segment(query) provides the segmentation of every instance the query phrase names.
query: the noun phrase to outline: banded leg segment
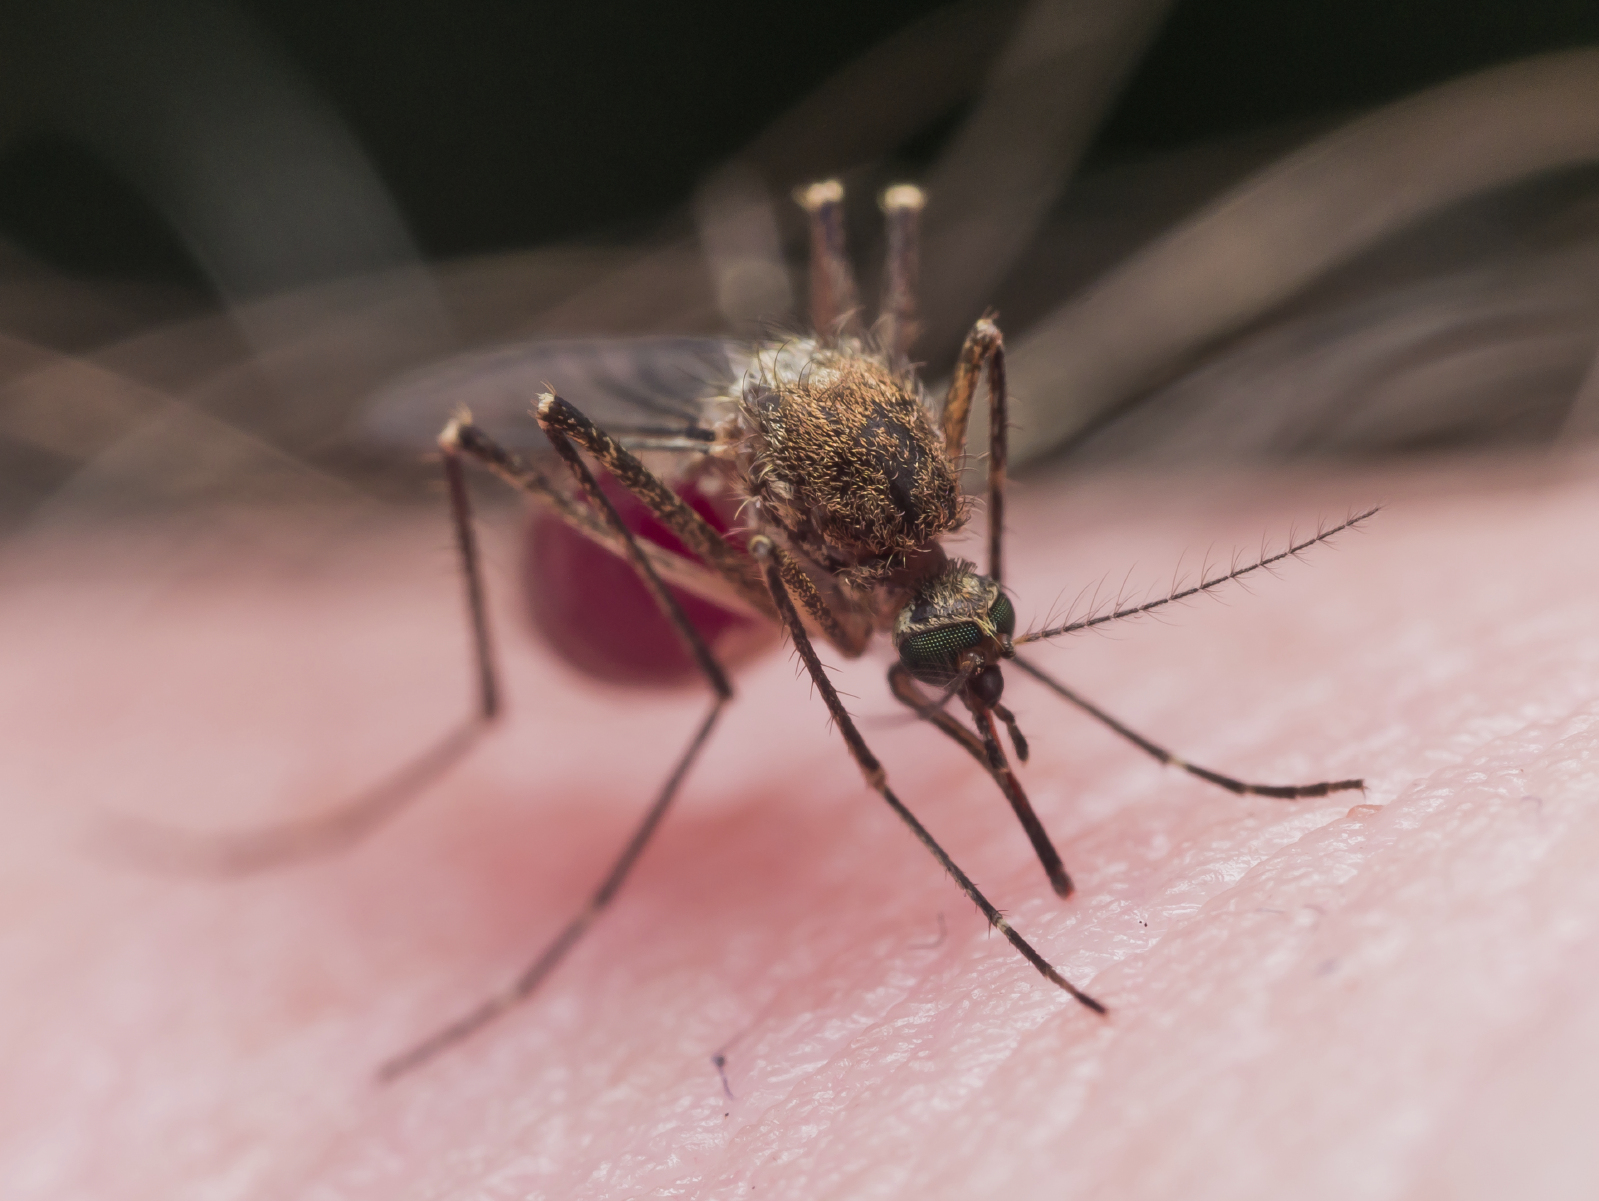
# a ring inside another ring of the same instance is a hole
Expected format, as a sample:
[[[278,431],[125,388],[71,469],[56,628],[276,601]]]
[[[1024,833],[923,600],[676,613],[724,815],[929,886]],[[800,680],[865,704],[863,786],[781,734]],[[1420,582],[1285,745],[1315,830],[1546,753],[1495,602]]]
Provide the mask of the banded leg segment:
[[[675,799],[686,776],[710,736],[733,691],[725,672],[662,580],[653,563],[600,488],[570,439],[546,425],[546,437],[572,472],[584,494],[624,546],[631,565],[688,650],[715,695],[707,713],[645,815],[586,904],[521,974],[508,986],[411,1049],[380,1066],[379,1081],[391,1081],[474,1034],[531,995],[568,954],[620,890]],[[468,571],[476,573],[476,557],[467,560]],[[467,444],[457,436],[454,441],[465,450]],[[471,595],[481,595],[481,585],[475,586]]]
[[[751,541],[750,552],[762,568],[775,605],[810,676],[868,785],[877,791],[986,918],[1037,971],[1089,1009],[1102,1014],[1107,1011],[1102,1004],[1069,982],[1009,924],[888,786],[886,773],[863,739],[832,684],[813,647],[784,584],[781,565],[782,550],[767,536],[759,535]]]
[[[1176,767],[1236,794],[1262,796],[1280,799],[1295,799],[1325,796],[1335,792],[1357,790],[1364,791],[1364,779],[1326,781],[1305,785],[1266,785],[1246,782],[1188,762],[1132,730],[1025,659],[1016,656],[1013,661],[1023,670],[1052,690],[1163,764]]]

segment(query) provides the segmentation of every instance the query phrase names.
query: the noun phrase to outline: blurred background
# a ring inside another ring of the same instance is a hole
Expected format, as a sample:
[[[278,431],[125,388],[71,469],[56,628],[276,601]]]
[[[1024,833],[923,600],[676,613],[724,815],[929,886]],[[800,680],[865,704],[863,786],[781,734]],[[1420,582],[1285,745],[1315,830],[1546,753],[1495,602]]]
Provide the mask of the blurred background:
[[[741,334],[797,320],[804,307],[803,240],[791,189],[822,174],[844,178],[866,297],[875,299],[879,189],[900,177],[926,184],[925,329],[916,353],[937,382],[974,317],[996,308],[1011,343],[1019,461],[1215,463],[1239,456],[1382,455],[1563,442],[1599,427],[1599,51],[1599,8],[1569,0],[1391,5],[1340,0],[1125,0],[557,5],[57,0],[0,11],[0,518],[10,530],[69,512],[101,516],[351,487],[382,503],[431,497],[425,451],[452,397],[412,386],[435,364],[526,338],[598,334]]]
[[[476,485],[515,734],[488,748],[468,790],[412,829],[410,850],[259,894],[166,888],[144,868],[253,870],[302,852],[295,823],[343,807],[318,849],[358,838],[466,751],[457,724],[472,702],[460,590],[432,439],[460,398],[496,433],[534,432],[525,407],[547,373],[483,375],[502,347],[589,335],[743,335],[800,322],[807,298],[796,184],[838,175],[867,303],[877,300],[881,187],[908,178],[927,186],[919,358],[936,389],[973,319],[995,309],[1008,339],[1017,493],[1051,471],[1141,473],[1058,523],[1071,552],[1021,611],[1026,622],[1100,577],[1114,596],[1132,527],[1160,589],[1189,545],[1261,534],[1258,506],[1212,530],[1213,507],[1173,515],[1166,557],[1142,520],[1094,524],[1143,494],[1164,513],[1179,486],[1144,489],[1148,476],[1266,465],[1516,454],[1533,460],[1599,432],[1599,10],[1593,0],[776,0],[742,4],[510,0],[0,0],[0,627],[4,633],[0,768],[15,1025],[7,1028],[24,1180],[61,1180],[72,1158],[134,1175],[155,1145],[165,1173],[244,1147],[227,1183],[322,1163],[349,1119],[324,1073],[344,1055],[364,1074],[430,1024],[408,1016],[413,993],[446,1014],[480,979],[406,956],[504,954],[508,932],[611,842],[577,824],[632,813],[675,748],[683,693],[652,701],[661,720],[613,722],[614,695],[553,675],[507,615],[524,535],[520,499],[491,479]],[[1127,682],[1104,700],[1176,741],[1188,727],[1161,716],[1213,705],[1220,679],[1248,679],[1258,707],[1327,703],[1324,736],[1337,746],[1358,715],[1362,625],[1340,619],[1283,653],[1292,607],[1251,642],[1234,625],[1206,652],[1147,642],[1132,670],[1082,655],[1073,670]],[[1371,703],[1379,723],[1464,678],[1454,630],[1484,631],[1529,674],[1544,636],[1498,615],[1542,611],[1533,587],[1587,575],[1533,572],[1520,587],[1503,542],[1479,566],[1471,535],[1444,544],[1479,603],[1417,634],[1438,599],[1418,570],[1393,604],[1414,688]],[[859,785],[784,658],[769,687],[796,707],[737,707],[704,767],[712,833],[766,761],[774,715]],[[1435,764],[1506,729],[1493,675],[1438,711]],[[892,716],[876,662],[860,663],[859,705],[874,741]],[[1329,516],[1392,494],[1339,478]],[[171,831],[245,832],[191,860]],[[281,1113],[302,1124],[281,1156],[261,1152]],[[148,848],[106,815],[158,823]],[[590,751],[603,736],[607,786],[589,788]],[[1098,771],[1097,744],[1072,744],[1073,770]],[[1373,755],[1426,728],[1394,720]],[[360,1037],[329,1000],[360,996]],[[283,1091],[282,1071],[312,1072],[316,1092]],[[1315,743],[1283,775],[1317,778]],[[286,1021],[312,1023],[281,1045],[262,1035]],[[1282,520],[1319,516],[1304,494]],[[1324,679],[1301,668],[1332,646]]]

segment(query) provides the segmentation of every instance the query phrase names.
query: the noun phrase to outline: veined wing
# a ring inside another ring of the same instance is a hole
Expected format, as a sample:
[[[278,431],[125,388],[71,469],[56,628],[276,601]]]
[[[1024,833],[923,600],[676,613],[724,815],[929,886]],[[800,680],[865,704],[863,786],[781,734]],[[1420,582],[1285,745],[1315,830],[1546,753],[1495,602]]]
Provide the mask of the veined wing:
[[[400,451],[430,450],[448,417],[462,405],[471,411],[474,421],[509,449],[526,452],[547,448],[530,411],[537,395],[551,389],[624,441],[682,439],[689,443],[708,440],[707,402],[722,394],[741,372],[745,349],[735,340],[705,337],[640,337],[542,340],[503,345],[465,353],[396,379],[371,397],[357,417],[356,437],[369,445]]]
[[[374,393],[357,417],[355,437],[374,448],[413,454],[434,450],[446,420],[463,406],[471,412],[473,423],[526,462],[550,513],[588,540],[624,558],[623,544],[606,521],[579,498],[567,472],[554,457],[531,412],[538,394],[553,390],[621,441],[645,452],[689,451],[710,445],[709,408],[743,371],[747,353],[741,343],[721,338],[643,337],[527,341],[464,353],[401,377]],[[723,607],[755,617],[769,617],[765,609],[753,606],[714,571],[645,540],[640,544],[665,581]]]

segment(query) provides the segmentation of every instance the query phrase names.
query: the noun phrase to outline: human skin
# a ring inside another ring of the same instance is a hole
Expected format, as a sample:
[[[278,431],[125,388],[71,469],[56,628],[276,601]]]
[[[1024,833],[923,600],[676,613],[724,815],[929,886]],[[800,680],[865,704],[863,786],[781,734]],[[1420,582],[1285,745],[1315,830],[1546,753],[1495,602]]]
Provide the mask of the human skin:
[[[0,945],[0,1173],[8,1198],[867,1197],[1587,1197],[1596,1176],[1599,944],[1599,663],[1599,565],[1586,550],[1599,496],[1599,461],[1580,457],[1190,477],[1027,478],[1013,491],[1011,584],[1023,628],[1089,591],[1164,589],[1180,560],[1193,570],[1376,501],[1387,507],[1361,529],[1224,595],[1040,650],[1037,660],[1131,725],[1198,763],[1269,783],[1365,776],[1367,791],[1294,802],[1234,796],[1157,764],[1011,670],[1007,695],[1035,749],[1022,778],[1078,884],[1070,901],[1056,899],[1000,795],[961,749],[895,714],[877,656],[838,671],[839,686],[904,799],[1025,936],[1111,1011],[1097,1018],[1046,983],[985,924],[858,775],[786,647],[737,675],[740,696],[619,901],[535,998],[459,1047],[382,1087],[373,1069],[510,978],[580,904],[703,711],[697,691],[639,695],[583,682],[529,638],[516,618],[509,537],[490,541],[492,599],[509,700],[507,714],[469,758],[392,823],[346,854],[226,882],[151,871],[104,838],[107,811],[214,831],[307,814],[361,788],[458,721],[471,695],[461,603],[442,515],[201,514],[163,525],[31,530],[0,555],[3,941]]]

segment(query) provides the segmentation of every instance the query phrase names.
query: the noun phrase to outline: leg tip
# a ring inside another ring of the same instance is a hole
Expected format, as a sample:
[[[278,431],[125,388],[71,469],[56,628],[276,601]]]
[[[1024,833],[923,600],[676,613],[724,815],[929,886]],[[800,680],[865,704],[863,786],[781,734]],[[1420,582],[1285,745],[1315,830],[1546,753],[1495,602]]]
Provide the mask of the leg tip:
[[[807,211],[813,213],[829,205],[841,203],[844,195],[842,183],[836,179],[816,182],[797,189],[794,195],[799,205]]]
[[[880,206],[884,212],[891,213],[898,211],[919,211],[926,206],[926,194],[922,188],[913,184],[897,184],[887,188],[880,197]]]
[[[1074,991],[1072,996],[1081,1004],[1096,1014],[1102,1016],[1108,1016],[1108,1008],[1093,997],[1079,991]]]

